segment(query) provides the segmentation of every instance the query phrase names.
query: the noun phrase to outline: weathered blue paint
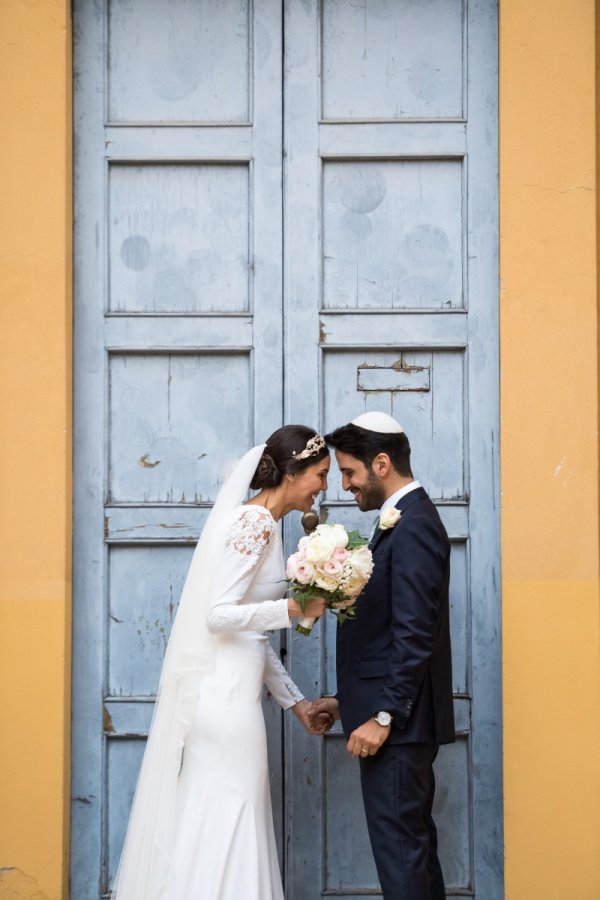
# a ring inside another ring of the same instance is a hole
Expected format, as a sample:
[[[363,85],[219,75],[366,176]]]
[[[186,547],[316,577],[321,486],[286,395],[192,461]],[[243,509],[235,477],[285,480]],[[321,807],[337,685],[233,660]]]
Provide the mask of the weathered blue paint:
[[[71,897],[94,900],[108,892],[115,873],[165,647],[192,549],[231,459],[282,423],[281,11],[271,0],[182,0],[149,4],[142,0],[75,3],[76,150],[75,483],[73,806]],[[282,823],[281,712],[267,702],[277,823]]]
[[[289,420],[309,421],[326,431],[368,409],[384,409],[397,417],[410,435],[416,472],[437,504],[452,539],[452,618],[455,703],[459,738],[439,754],[436,809],[448,895],[473,895],[480,900],[499,900],[503,896],[498,512],[497,143],[497,9],[494,1],[428,0],[418,2],[286,0],[285,11],[286,57],[284,63],[284,205],[287,225],[284,244],[287,379],[286,414]],[[379,893],[363,817],[355,763],[347,755],[339,728],[317,744],[290,724],[286,747],[289,900],[306,900],[320,895],[366,897]],[[296,635],[289,650],[293,675],[306,690],[335,691],[334,621],[323,623],[309,642]],[[348,501],[334,470],[322,516],[367,531],[369,525]],[[299,535],[291,528],[289,549]]]
[[[349,4],[341,0],[155,0],[151,14],[145,0],[75,0],[76,271],[74,671],[72,897],[95,900],[110,890],[156,690],[161,658],[192,549],[231,456],[286,421],[301,421],[327,429],[366,409],[383,408],[400,418],[411,438],[417,473],[438,504],[453,543],[452,622],[458,743],[439,754],[437,810],[448,890],[487,900],[502,898],[502,845],[497,451],[498,413],[496,63],[496,4],[491,0],[368,0]],[[311,739],[267,700],[275,814],[289,900],[312,900],[321,895],[365,897],[378,893],[353,763],[336,728],[324,741]],[[335,691],[333,618],[309,638],[282,639],[294,676],[307,695]],[[365,529],[364,522],[345,498],[334,472],[322,515]],[[297,516],[285,528],[289,550],[301,533]]]

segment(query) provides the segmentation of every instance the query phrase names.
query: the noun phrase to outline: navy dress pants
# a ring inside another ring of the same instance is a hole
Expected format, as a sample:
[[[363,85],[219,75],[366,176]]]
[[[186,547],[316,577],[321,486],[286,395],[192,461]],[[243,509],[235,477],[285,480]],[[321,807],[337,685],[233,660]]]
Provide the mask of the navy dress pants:
[[[360,759],[361,785],[371,845],[385,900],[445,900],[443,876],[437,854],[437,832],[432,816],[435,782],[432,766],[438,751],[438,745],[420,743],[394,745],[384,745],[375,756]]]

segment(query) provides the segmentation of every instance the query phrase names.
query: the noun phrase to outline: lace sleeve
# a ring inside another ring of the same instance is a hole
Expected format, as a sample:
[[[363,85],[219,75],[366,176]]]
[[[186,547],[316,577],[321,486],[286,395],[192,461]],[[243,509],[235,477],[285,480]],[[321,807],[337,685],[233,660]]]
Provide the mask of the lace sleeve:
[[[252,631],[263,632],[267,630],[289,627],[288,601],[284,599],[259,603],[242,603],[248,589],[268,548],[272,536],[277,526],[272,517],[259,507],[248,507],[243,509],[232,525],[226,544],[222,575],[209,608],[207,623],[209,630],[214,633],[222,633],[238,631]]]
[[[292,680],[289,674],[270,644],[267,647],[265,667],[265,682],[271,694],[276,701],[283,709],[287,709],[293,706],[305,697]]]
[[[244,556],[259,560],[268,544],[275,529],[276,524],[272,517],[259,508],[246,508],[235,521],[230,531],[227,541],[227,546]]]

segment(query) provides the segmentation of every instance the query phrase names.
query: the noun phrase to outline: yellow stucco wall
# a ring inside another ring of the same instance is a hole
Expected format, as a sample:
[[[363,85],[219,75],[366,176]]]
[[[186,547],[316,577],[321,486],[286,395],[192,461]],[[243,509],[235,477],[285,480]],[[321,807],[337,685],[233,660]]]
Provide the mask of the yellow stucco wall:
[[[0,307],[1,425],[0,470],[2,474],[0,617],[0,900],[57,900],[64,895],[68,835],[69,755],[70,559],[71,229],[70,97],[71,93],[69,4],[63,0],[2,0],[0,7],[0,106],[3,126],[0,144],[1,213],[0,220]]]
[[[600,673],[598,566],[597,228],[596,187],[595,17],[594,0],[501,0],[500,158],[501,162],[501,443],[506,893],[508,900],[596,900],[600,897]]]
[[[502,505],[506,898],[512,900],[594,900],[600,898],[600,653],[598,566],[597,252],[594,3],[590,0],[501,0],[501,276]],[[2,442],[0,465],[3,475],[0,599],[0,699],[2,738],[0,746],[0,900],[56,900],[67,895],[70,624],[70,302],[71,227],[69,3],[64,0],[2,0],[0,7],[0,93],[4,126],[0,149],[3,213],[0,224]]]

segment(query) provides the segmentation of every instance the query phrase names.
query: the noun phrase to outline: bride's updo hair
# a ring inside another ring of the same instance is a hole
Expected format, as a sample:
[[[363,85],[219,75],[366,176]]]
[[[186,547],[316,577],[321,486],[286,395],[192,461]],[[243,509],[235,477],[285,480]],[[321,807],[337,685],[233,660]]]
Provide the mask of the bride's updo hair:
[[[265,448],[250,485],[251,490],[257,490],[276,487],[280,484],[284,475],[299,472],[324,459],[329,456],[329,451],[326,445],[313,454],[301,459],[296,459],[293,453],[300,454],[305,450],[309,441],[318,434],[313,429],[302,425],[287,425],[278,429],[267,439]]]

